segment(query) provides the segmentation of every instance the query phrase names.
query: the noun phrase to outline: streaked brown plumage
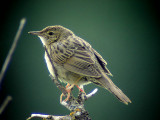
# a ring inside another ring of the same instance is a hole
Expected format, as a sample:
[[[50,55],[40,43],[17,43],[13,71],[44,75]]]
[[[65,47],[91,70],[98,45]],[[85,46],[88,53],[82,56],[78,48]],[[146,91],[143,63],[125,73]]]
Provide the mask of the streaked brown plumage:
[[[93,49],[89,43],[77,36],[71,31],[61,26],[55,25],[57,26],[49,26],[40,31],[33,31],[28,33],[30,33],[39,36],[42,42],[46,47],[48,51],[53,64],[58,74],[58,79],[66,83],[78,85],[83,85],[91,83],[94,83],[108,90],[112,93],[122,102],[126,104],[131,103],[131,100],[114,84],[108,76],[108,75],[112,76],[111,72],[106,67],[107,63],[97,51]],[[48,68],[50,73],[54,76],[53,67],[52,69],[51,64],[45,52],[45,57],[47,65]]]

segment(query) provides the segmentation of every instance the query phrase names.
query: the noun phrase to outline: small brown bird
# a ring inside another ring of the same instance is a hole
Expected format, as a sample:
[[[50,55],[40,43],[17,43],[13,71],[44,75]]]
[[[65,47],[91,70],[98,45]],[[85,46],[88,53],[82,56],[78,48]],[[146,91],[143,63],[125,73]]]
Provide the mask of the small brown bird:
[[[39,37],[44,45],[46,46],[48,52],[51,59],[51,62],[50,61],[45,51],[45,58],[47,65],[49,71],[52,76],[55,76],[54,73],[51,63],[54,65],[56,72],[57,70],[58,79],[63,82],[68,83],[66,87],[68,91],[68,93],[70,93],[70,89],[76,85],[77,87],[81,85],[85,85],[91,83],[93,83],[102,87],[106,89],[112,93],[122,102],[126,104],[131,103],[131,100],[116,86],[108,76],[112,76],[111,72],[106,67],[107,63],[97,51],[93,49],[91,45],[87,42],[81,38],[77,36],[70,30],[61,26],[58,25],[54,26],[49,26],[40,31],[34,31],[28,32]]]

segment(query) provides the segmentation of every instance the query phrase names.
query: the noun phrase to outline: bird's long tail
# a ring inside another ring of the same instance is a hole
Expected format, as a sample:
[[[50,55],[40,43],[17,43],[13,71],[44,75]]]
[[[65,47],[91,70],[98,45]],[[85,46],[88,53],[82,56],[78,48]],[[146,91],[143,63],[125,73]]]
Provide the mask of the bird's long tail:
[[[131,100],[118,88],[106,74],[103,74],[101,78],[100,77],[99,81],[101,85],[102,86],[109,91],[115,95],[119,100],[127,105],[129,104],[127,103],[131,103]]]

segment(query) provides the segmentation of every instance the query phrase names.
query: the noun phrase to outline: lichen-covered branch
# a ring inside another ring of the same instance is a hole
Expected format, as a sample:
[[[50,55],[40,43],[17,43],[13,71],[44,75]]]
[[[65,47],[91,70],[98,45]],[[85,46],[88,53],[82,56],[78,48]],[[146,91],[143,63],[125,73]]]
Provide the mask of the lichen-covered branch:
[[[70,115],[73,119],[74,120],[91,120],[90,116],[89,115],[88,111],[86,111],[84,107],[84,103],[87,99],[91,97],[96,93],[98,89],[97,88],[95,89],[90,93],[87,95],[83,92],[80,91],[78,97],[79,98],[74,98],[72,94],[71,96],[67,102],[63,101],[60,103],[67,108],[67,109],[71,111]]]
[[[66,107],[69,111],[70,111],[72,112],[68,115],[60,116],[52,115],[36,114],[32,114],[31,117],[30,117],[26,120],[29,120],[33,118],[40,118],[48,120],[91,120],[91,119],[88,112],[86,111],[84,107],[84,103],[87,99],[91,97],[96,93],[98,89],[97,88],[95,89],[90,93],[87,95],[84,93],[80,91],[79,96],[78,94],[78,98],[74,98],[72,94],[67,102],[66,101],[62,101],[61,104],[62,105]]]

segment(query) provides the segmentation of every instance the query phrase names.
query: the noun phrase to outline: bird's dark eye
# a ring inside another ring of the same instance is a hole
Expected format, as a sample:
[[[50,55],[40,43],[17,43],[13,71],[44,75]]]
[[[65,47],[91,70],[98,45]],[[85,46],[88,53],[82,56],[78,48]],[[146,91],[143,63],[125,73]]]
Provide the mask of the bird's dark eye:
[[[47,33],[50,35],[51,35],[55,34],[52,32]]]

